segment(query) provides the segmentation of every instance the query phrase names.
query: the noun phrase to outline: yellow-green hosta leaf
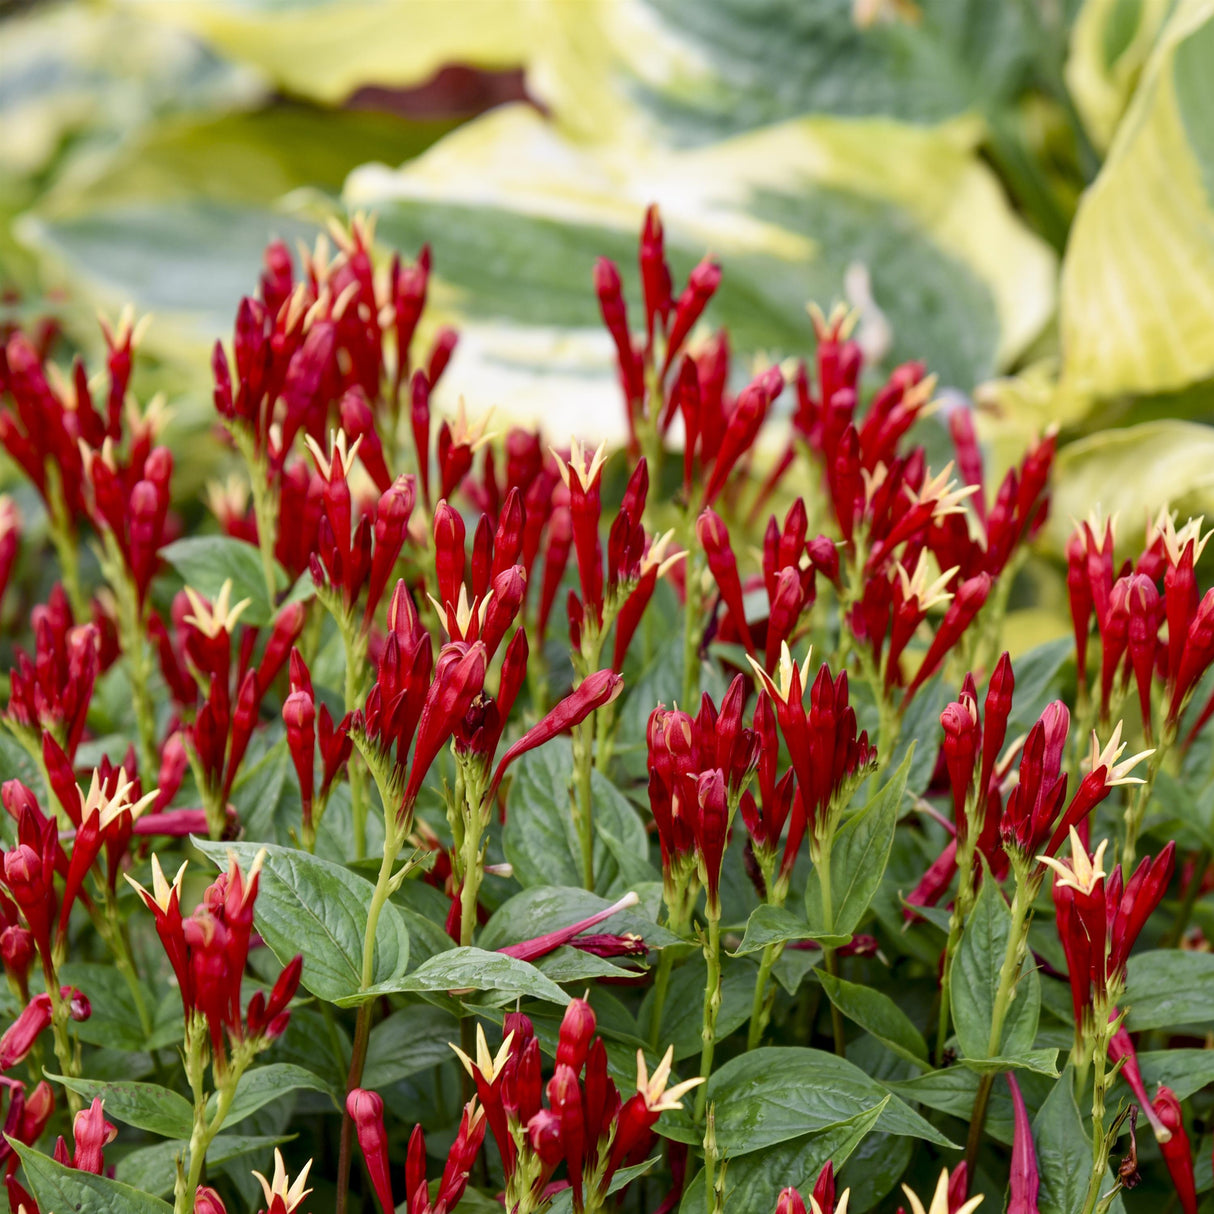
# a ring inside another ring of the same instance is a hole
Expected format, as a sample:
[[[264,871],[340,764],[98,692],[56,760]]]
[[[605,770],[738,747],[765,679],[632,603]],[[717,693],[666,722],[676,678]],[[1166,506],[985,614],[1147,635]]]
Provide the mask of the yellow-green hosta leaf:
[[[1119,554],[1140,551],[1146,522],[1165,505],[1177,509],[1181,518],[1214,511],[1214,427],[1170,419],[1096,433],[1060,450],[1053,475],[1053,500],[1047,532],[1050,548],[1061,554],[1074,523],[1097,508],[1104,515],[1118,515],[1117,533]]]
[[[1158,34],[1172,6],[1172,0],[1086,0],[1075,19],[1065,74],[1068,88],[1093,143],[1102,150],[1107,149],[1129,101]]]
[[[464,63],[486,68],[519,67],[526,59],[535,7],[533,0],[136,0],[123,0],[123,7],[187,28],[233,59],[256,66],[290,92],[330,103],[340,102],[364,84],[406,86],[422,82],[447,63]]]
[[[778,357],[806,352],[812,340],[804,303],[845,298],[868,304],[862,325],[890,362],[923,356],[948,384],[970,389],[1022,349],[1052,312],[1053,255],[1021,226],[971,149],[972,128],[918,129],[886,120],[801,119],[699,147],[676,149],[639,141],[596,146],[573,142],[527,106],[500,108],[459,129],[399,171],[371,165],[351,175],[343,195],[348,207],[379,211],[384,239],[408,251],[428,239],[435,247],[436,302],[465,334],[446,387],[480,403],[501,403],[512,413],[550,415],[577,399],[580,425],[606,433],[621,414],[609,340],[601,328],[591,275],[596,255],[615,258],[629,282],[643,207],[653,200],[661,205],[676,274],[684,274],[706,249],[721,260],[726,274],[710,320],[729,325],[736,351]]]
[[[65,145],[76,149],[83,140],[91,150],[120,143],[157,116],[242,108],[258,102],[266,90],[259,74],[227,63],[181,31],[100,5],[44,4],[0,22],[0,193],[20,177],[44,170]]]
[[[1214,375],[1214,69],[1214,0],[1182,0],[1161,35],[1102,170],[1080,205],[1064,261],[1060,305],[1064,388],[1096,397],[1169,391]]]

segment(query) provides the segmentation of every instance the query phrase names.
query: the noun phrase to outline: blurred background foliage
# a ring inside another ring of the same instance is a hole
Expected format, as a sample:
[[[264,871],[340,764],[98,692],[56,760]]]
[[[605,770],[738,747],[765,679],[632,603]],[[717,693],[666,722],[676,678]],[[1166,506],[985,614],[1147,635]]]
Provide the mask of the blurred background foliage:
[[[428,240],[436,258],[431,323],[456,323],[463,335],[444,394],[564,433],[619,435],[624,419],[590,278],[596,254],[630,263],[644,205],[660,203],[677,272],[711,250],[726,272],[710,321],[728,325],[742,365],[810,354],[813,334],[804,303],[843,300],[862,309],[860,336],[878,369],[917,356],[939,374],[946,401],[974,400],[995,476],[1048,423],[1062,431],[1050,549],[1094,503],[1120,512],[1127,543],[1164,501],[1196,513],[1214,506],[1214,0],[114,0],[0,5],[0,268],[6,321],[57,315],[70,341],[92,345],[95,309],[153,312],[141,388],[166,390],[182,432],[207,422],[209,344],[229,333],[239,295],[252,291],[267,238],[314,240],[328,216],[373,211],[382,243],[411,257]]]

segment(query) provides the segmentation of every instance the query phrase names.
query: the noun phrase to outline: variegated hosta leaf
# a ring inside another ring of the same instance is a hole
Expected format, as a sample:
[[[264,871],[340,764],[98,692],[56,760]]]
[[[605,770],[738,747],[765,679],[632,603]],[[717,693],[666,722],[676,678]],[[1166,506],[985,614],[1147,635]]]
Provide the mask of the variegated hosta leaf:
[[[232,0],[121,0],[124,8],[182,26],[205,39],[235,61],[253,64],[294,94],[335,104],[365,84],[405,86],[422,82],[447,63],[465,63],[487,68],[517,67],[526,61],[535,7],[532,0]]]
[[[867,305],[860,336],[890,361],[923,356],[946,383],[969,389],[1022,349],[1051,314],[1054,266],[1051,254],[1014,219],[993,178],[973,156],[966,127],[928,130],[880,120],[803,119],[689,150],[646,144],[587,145],[570,141],[530,107],[496,110],[460,129],[399,171],[371,165],[351,175],[343,196],[350,208],[377,210],[384,239],[408,249],[431,240],[439,282],[434,299],[466,333],[447,388],[482,403],[502,403],[510,413],[551,415],[576,403],[580,427],[608,433],[622,421],[609,340],[601,330],[591,277],[595,256],[610,255],[628,273],[636,263],[636,237],[644,205],[660,203],[677,272],[684,273],[707,248],[722,261],[726,275],[711,318],[730,327],[735,350],[774,357],[804,353],[812,342],[805,301],[843,299]]]
[[[1064,387],[1094,396],[1170,391],[1214,375],[1214,70],[1214,0],[1181,0],[1161,35],[1101,172],[1079,207],[1064,263],[1060,300]]]
[[[219,111],[256,104],[266,92],[261,75],[228,63],[181,31],[100,5],[42,4],[0,22],[0,193],[23,175],[42,171],[68,140],[94,145],[116,143],[140,130],[148,122],[164,115]]]
[[[1140,74],[1172,6],[1171,0],[1085,0],[1075,21],[1065,74],[1068,88],[1091,139],[1102,150],[1107,149],[1138,81]]]

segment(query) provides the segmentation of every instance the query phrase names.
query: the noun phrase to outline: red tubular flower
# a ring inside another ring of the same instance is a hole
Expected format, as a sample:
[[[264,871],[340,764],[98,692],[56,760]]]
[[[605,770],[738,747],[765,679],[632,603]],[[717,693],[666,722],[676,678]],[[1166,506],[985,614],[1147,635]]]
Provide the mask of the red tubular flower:
[[[635,434],[635,424],[643,404],[645,391],[642,361],[632,344],[622,292],[622,286],[618,270],[612,262],[600,257],[594,266],[594,285],[604,323],[615,345],[621,385],[626,399],[631,433]]]
[[[290,754],[300,783],[303,819],[306,826],[311,826],[314,784],[315,718],[315,707],[310,675],[298,650],[293,650],[291,657],[291,691],[284,702],[282,711]]]
[[[450,1149],[434,1201],[430,1200],[426,1169],[426,1156],[424,1134],[420,1125],[415,1128],[410,1139],[405,1171],[406,1205],[407,1214],[449,1214],[459,1202],[465,1191],[469,1174],[484,1137],[486,1123],[484,1110],[473,1099],[464,1108],[455,1140]]]
[[[346,1103],[347,1110],[354,1124],[356,1134],[376,1195],[384,1214],[394,1214],[396,1204],[393,1196],[388,1159],[388,1141],[383,1119],[383,1100],[375,1093],[358,1087],[349,1092]]]
[[[89,1108],[76,1114],[73,1124],[74,1150],[72,1165],[76,1170],[101,1175],[104,1167],[103,1149],[117,1137],[117,1127],[104,1118],[102,1099],[98,1097],[93,1100]]]
[[[21,517],[11,498],[6,494],[0,494],[0,601],[2,601],[18,551],[21,531]]]
[[[523,754],[546,743],[555,737],[577,726],[598,709],[612,702],[623,689],[623,678],[610,670],[600,670],[584,679],[574,691],[551,709],[545,717],[508,748],[495,769],[488,795],[491,800],[509,765]]]
[[[226,1207],[214,1189],[201,1185],[196,1188],[193,1210],[193,1214],[227,1214]]]
[[[1006,1077],[1012,1097],[1014,1118],[1014,1131],[1007,1214],[1034,1214],[1037,1210],[1037,1198],[1039,1186],[1039,1174],[1029,1118],[1018,1084],[1013,1074],[1009,1072]]]
[[[940,666],[948,652],[956,645],[987,599],[991,586],[990,574],[982,573],[961,583],[958,587],[923,659],[916,674],[907,687],[905,696],[908,700],[915,692]]]
[[[1174,1092],[1168,1087],[1160,1085],[1153,1103],[1154,1111],[1169,1133],[1167,1139],[1160,1139],[1160,1149],[1176,1190],[1182,1211],[1186,1214],[1196,1214],[1198,1208],[1193,1157],[1189,1138],[1185,1130],[1180,1104]]]
[[[1153,860],[1146,856],[1126,883],[1118,865],[1107,878],[1101,866],[1107,841],[1102,843],[1091,858],[1072,827],[1070,858],[1064,862],[1045,855],[1040,858],[1056,872],[1053,890],[1059,936],[1067,958],[1077,1035],[1090,1029],[1093,1014],[1106,1016],[1123,989],[1126,963],[1136,938],[1164,895],[1174,869],[1175,843],[1171,843]]]
[[[731,613],[748,653],[755,651],[746,620],[742,589],[727,527],[717,514],[710,509],[706,509],[697,520],[697,536],[707,558],[710,571],[717,584],[722,599]]]
[[[778,1198],[774,1214],[806,1214],[806,1206],[800,1194],[796,1189],[790,1187],[782,1190]]]
[[[719,893],[721,870],[728,832],[729,815],[724,774],[718,769],[700,774],[695,783],[694,794],[696,843],[702,869],[701,878],[706,890],[710,913],[720,914]]]
[[[566,944],[581,947],[586,941],[580,938],[583,933],[621,911],[637,904],[639,900],[635,892],[629,892],[613,904],[567,927],[545,933],[534,938],[501,948],[497,951],[520,960],[533,961]]]
[[[1109,1040],[1109,1058],[1112,1063],[1124,1058],[1120,1073],[1130,1087],[1138,1101],[1141,1110],[1150,1123],[1158,1141],[1165,1144],[1171,1136],[1171,1130],[1164,1124],[1147,1093],[1138,1064],[1136,1053],[1129,1034],[1122,1024]],[[1114,1008],[1109,1014],[1110,1023],[1118,1019],[1118,1012]]]
[[[561,478],[568,492],[573,544],[577,559],[583,609],[598,625],[602,623],[603,593],[602,551],[599,536],[599,524],[601,516],[601,476],[605,458],[605,444],[601,445],[589,458],[575,438],[571,444],[568,462],[557,456]]]
[[[311,1167],[311,1159],[303,1168],[292,1184],[289,1180],[280,1151],[275,1148],[275,1167],[273,1179],[268,1181],[260,1172],[253,1172],[254,1177],[259,1181],[267,1205],[263,1214],[295,1214],[311,1190],[304,1187]]]

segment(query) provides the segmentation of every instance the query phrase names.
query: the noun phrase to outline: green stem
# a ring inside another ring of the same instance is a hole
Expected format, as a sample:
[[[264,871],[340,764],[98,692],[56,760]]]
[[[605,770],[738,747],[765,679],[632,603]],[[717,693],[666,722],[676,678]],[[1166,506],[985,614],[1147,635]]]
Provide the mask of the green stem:
[[[1036,882],[1028,873],[1017,866],[1015,877],[1016,883],[1011,909],[1011,921],[992,1012],[987,1054],[989,1058],[999,1057],[1004,1028],[1026,952],[1031,908],[1036,892]],[[966,1152],[969,1174],[973,1175],[989,1100],[996,1073],[987,1071],[980,1079],[970,1120]]]
[[[374,983],[374,953],[378,922],[391,893],[394,863],[400,846],[402,832],[390,808],[386,807],[384,848],[377,880],[369,907],[364,937],[360,991],[367,991]],[[357,1016],[351,1060],[347,1078],[347,1093],[357,1087],[361,1081],[371,1026],[372,1002],[368,1000],[360,1004]],[[336,1182],[336,1213],[344,1214],[347,1208],[348,1188],[352,1156],[353,1124],[348,1111],[343,1105],[338,1167]]]
[[[362,669],[366,651],[366,639],[362,636],[351,614],[340,620],[346,659],[344,686],[344,706],[347,713],[356,710],[360,696]],[[352,754],[346,768],[350,787],[355,859],[365,858],[367,847],[366,829],[368,812],[366,793],[365,771],[361,760]],[[394,812],[395,807],[384,804],[384,812],[386,816]]]
[[[773,966],[783,953],[783,943],[771,943],[764,947],[753,996],[751,1016],[748,1031],[747,1050],[753,1050],[759,1046],[764,1032],[770,1019],[772,999],[768,998],[768,989]]]
[[[831,872],[831,855],[833,843],[833,824],[828,824],[818,851],[815,867],[818,874],[824,924],[830,933],[834,931],[833,910],[833,896]],[[835,1054],[845,1058],[846,1046],[845,1030],[841,1013],[833,1001],[830,1000],[832,1032]],[[839,973],[836,950],[832,947],[824,947],[824,968],[833,977],[838,977]]]
[[[707,969],[702,1018],[702,1047],[699,1073],[707,1080],[711,1074],[715,1048],[716,1024],[722,1000],[720,949],[720,908],[710,904],[707,909],[708,935],[704,950]],[[707,1082],[698,1086],[695,1112],[696,1122],[703,1121],[707,1098]]]
[[[1100,1190],[1105,1178],[1107,1154],[1104,1125],[1107,1053],[1110,1035],[1107,1012],[1102,1009],[1097,1013],[1093,1039],[1092,1150],[1092,1170],[1082,1214],[1094,1214],[1100,1198]]]
[[[574,756],[576,791],[573,809],[576,829],[579,837],[584,888],[593,893],[595,886],[594,876],[592,778],[594,758],[594,719],[588,719],[578,726],[575,738]]]
[[[265,456],[257,453],[252,433],[242,426],[236,425],[230,431],[245,461],[249,473],[263,574],[269,602],[273,605],[277,596],[276,565],[275,553],[278,515],[278,497],[271,485],[268,466]]]
[[[661,951],[654,983],[648,1029],[651,1048],[658,1049],[660,1043],[663,1012],[673,965],[672,949],[668,946]]]
[[[78,623],[87,619],[90,613],[90,605],[83,592],[79,568],[79,543],[66,513],[66,508],[62,501],[62,492],[58,485],[57,468],[49,486],[51,502],[48,509],[48,532],[60,566],[60,577],[75,619]]]

